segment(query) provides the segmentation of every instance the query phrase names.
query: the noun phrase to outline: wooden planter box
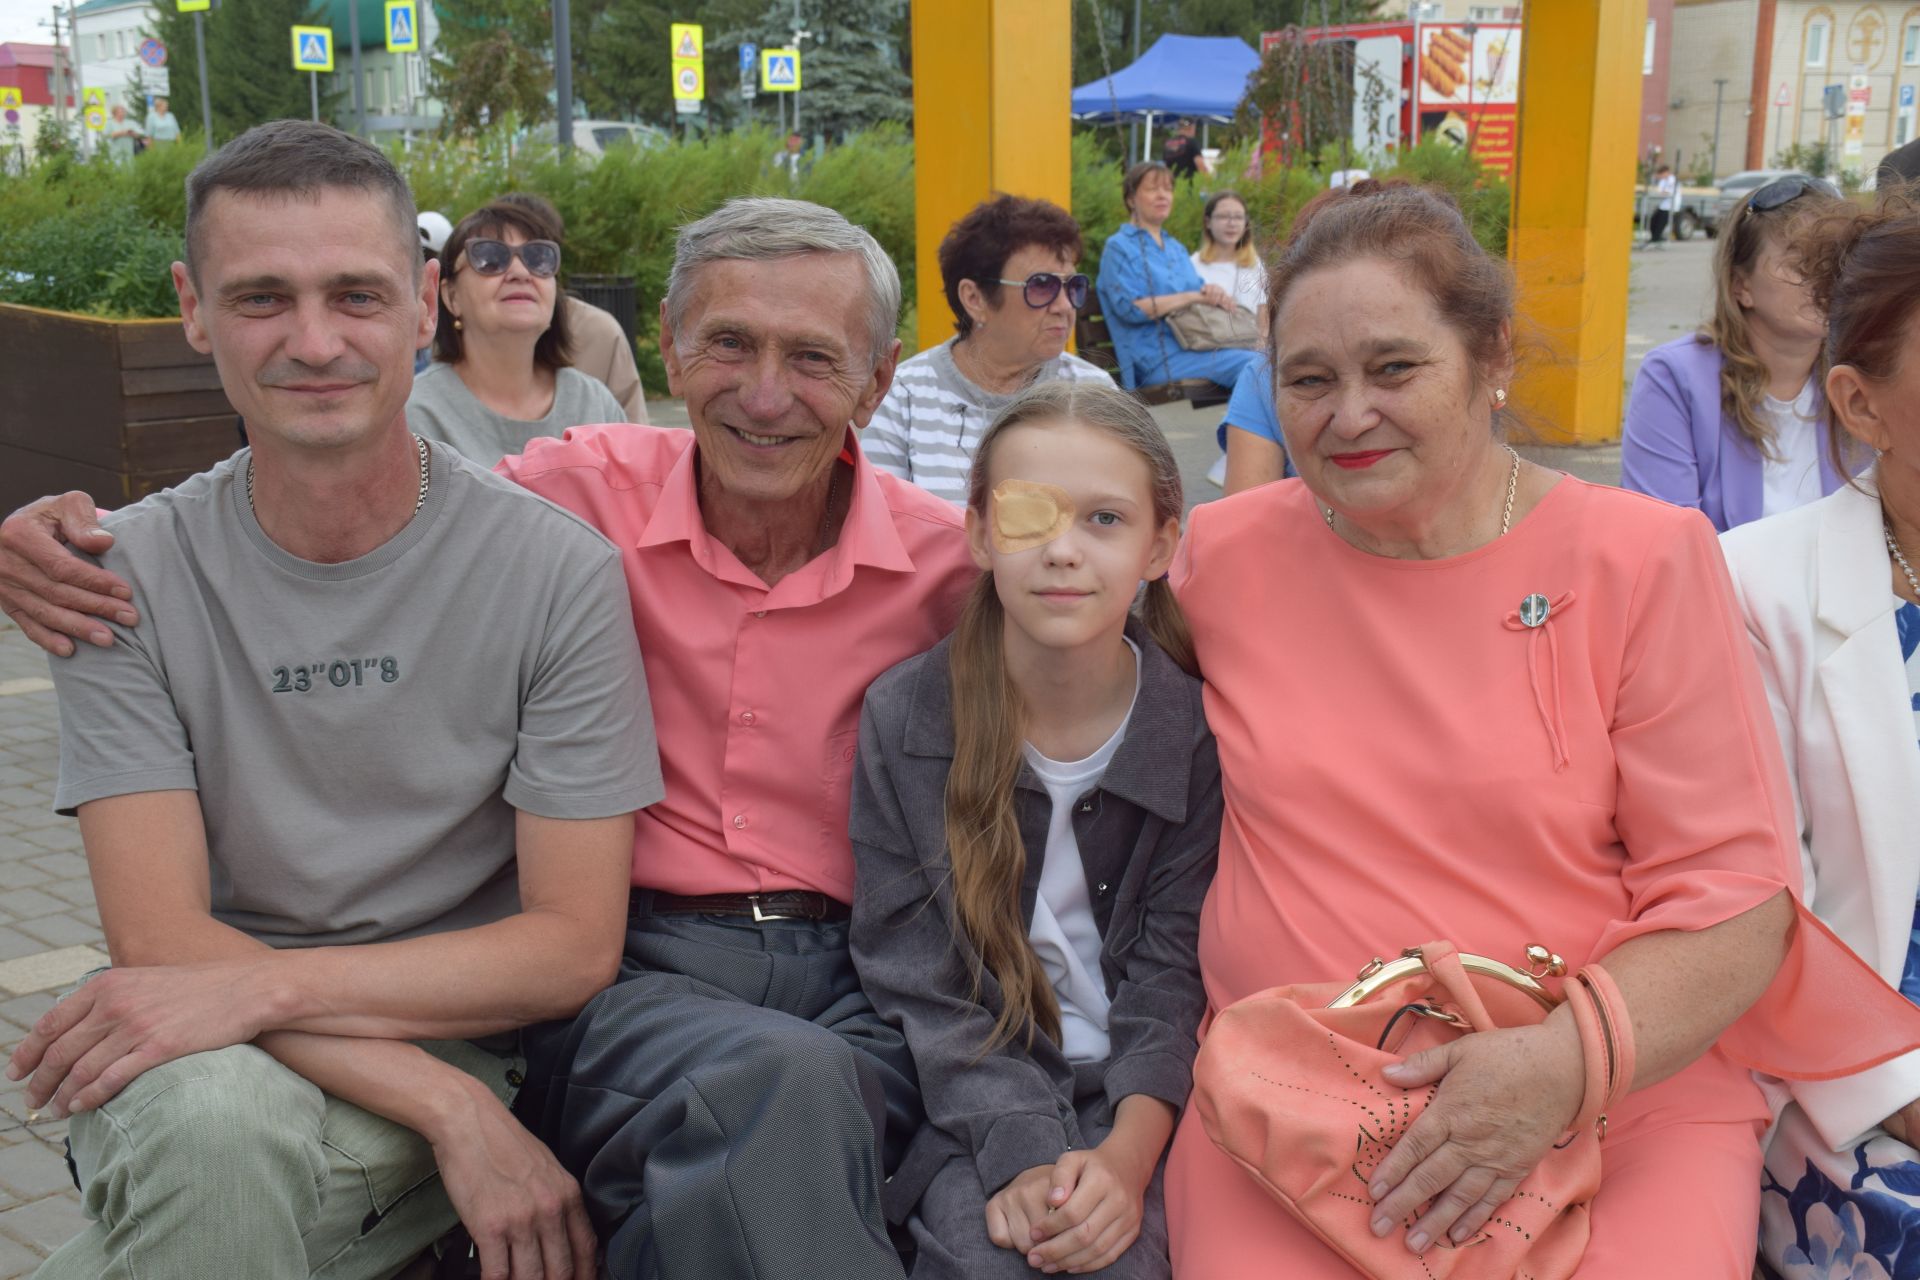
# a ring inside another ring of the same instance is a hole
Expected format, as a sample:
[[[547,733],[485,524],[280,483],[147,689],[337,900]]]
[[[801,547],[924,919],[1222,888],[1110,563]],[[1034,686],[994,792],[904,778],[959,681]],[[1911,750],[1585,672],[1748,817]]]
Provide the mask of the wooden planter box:
[[[239,448],[235,413],[224,395],[212,359],[188,346],[180,319],[116,321],[0,303],[0,516],[37,496],[80,488],[104,508],[118,508],[203,470]]]

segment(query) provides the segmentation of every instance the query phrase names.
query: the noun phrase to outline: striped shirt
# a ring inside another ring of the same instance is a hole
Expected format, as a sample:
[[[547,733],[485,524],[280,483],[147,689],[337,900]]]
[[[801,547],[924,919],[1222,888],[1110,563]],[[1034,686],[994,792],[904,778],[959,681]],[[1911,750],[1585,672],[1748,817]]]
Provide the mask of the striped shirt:
[[[900,363],[888,394],[861,435],[861,452],[877,468],[957,504],[965,504],[972,456],[989,423],[1015,396],[991,394],[967,379],[954,364],[952,339]],[[1106,372],[1073,354],[1064,353],[1041,366],[1033,383],[1052,380],[1113,382]]]

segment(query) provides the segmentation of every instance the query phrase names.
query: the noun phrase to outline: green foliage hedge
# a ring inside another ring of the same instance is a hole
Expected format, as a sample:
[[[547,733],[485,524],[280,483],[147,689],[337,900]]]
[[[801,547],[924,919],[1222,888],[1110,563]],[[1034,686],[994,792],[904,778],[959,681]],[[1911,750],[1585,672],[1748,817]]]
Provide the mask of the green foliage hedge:
[[[769,131],[755,129],[681,141],[645,150],[619,150],[593,164],[540,145],[509,146],[504,130],[472,141],[441,140],[395,155],[423,208],[439,210],[454,220],[500,192],[536,191],[554,201],[567,222],[566,269],[571,274],[615,274],[635,277],[641,328],[651,333],[672,260],[675,229],[737,195],[791,195],[834,207],[872,232],[898,265],[909,308],[915,295],[913,148],[907,132],[891,124],[854,137],[818,156],[795,183],[771,164],[779,143]],[[55,158],[0,186],[0,300],[113,316],[168,316],[177,310],[166,267],[179,254],[186,175],[201,154],[196,142],[152,148],[128,164]],[[1437,183],[1459,198],[1480,241],[1495,253],[1505,250],[1509,194],[1504,182],[1452,147],[1432,141],[1408,151],[1380,174]],[[1122,167],[1085,131],[1073,140],[1071,198],[1086,241],[1083,269],[1096,274],[1102,243],[1125,218],[1120,196]],[[1312,165],[1265,164],[1259,175],[1230,183],[1248,202],[1260,242],[1267,249],[1279,243],[1299,206],[1322,188],[1329,159]],[[1229,180],[1218,176],[1182,186],[1168,228],[1190,248],[1197,247],[1203,196]],[[665,384],[656,349],[641,341],[642,378],[655,393]],[[1245,146],[1223,156],[1222,173],[1246,173],[1252,153]]]

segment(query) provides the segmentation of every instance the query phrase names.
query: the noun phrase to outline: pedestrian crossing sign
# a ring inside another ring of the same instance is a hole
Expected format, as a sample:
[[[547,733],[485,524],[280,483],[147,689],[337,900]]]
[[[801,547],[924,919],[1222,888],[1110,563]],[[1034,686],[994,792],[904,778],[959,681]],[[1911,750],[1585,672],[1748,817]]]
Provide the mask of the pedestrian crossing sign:
[[[676,60],[697,60],[703,58],[703,27],[698,24],[671,23],[671,57]]]
[[[210,10],[211,0],[177,0],[177,11],[183,13]]]
[[[385,6],[386,50],[391,53],[418,52],[420,47],[418,37],[416,0],[387,0]]]
[[[793,92],[801,89],[800,51],[796,49],[766,49],[761,51],[761,89],[769,91]]]
[[[296,71],[311,72],[330,72],[334,71],[333,32],[329,27],[295,25],[291,28],[293,64]]]

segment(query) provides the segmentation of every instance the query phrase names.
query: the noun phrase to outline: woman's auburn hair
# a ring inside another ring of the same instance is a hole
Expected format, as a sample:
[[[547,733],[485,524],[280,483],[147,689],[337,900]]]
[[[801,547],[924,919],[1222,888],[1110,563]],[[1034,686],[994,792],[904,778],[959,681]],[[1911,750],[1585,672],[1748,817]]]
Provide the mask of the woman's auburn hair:
[[[1804,193],[1777,209],[1757,211],[1750,208],[1750,196],[1742,198],[1719,230],[1713,265],[1713,314],[1697,338],[1716,347],[1721,353],[1720,391],[1722,412],[1765,459],[1778,461],[1776,430],[1760,410],[1770,382],[1770,374],[1753,347],[1748,319],[1734,295],[1740,276],[1752,273],[1762,250],[1770,243],[1791,249],[1804,222],[1851,208],[1850,204],[1811,186]],[[1812,375],[1818,397],[1824,398],[1825,355],[1816,360]]]
[[[545,239],[564,247],[564,224],[557,209],[542,197],[511,192],[494,200],[462,218],[449,237],[440,256],[442,269],[441,286],[437,291],[438,321],[434,339],[435,360],[456,365],[465,357],[463,333],[453,327],[453,316],[445,302],[445,287],[452,277],[453,267],[470,239],[499,236],[507,227],[518,231],[528,240]],[[571,335],[566,319],[567,297],[556,272],[554,308],[549,325],[536,342],[533,358],[535,366],[556,371],[571,364]]]
[[[1061,1032],[1058,999],[1027,934],[1021,895],[1027,860],[1014,803],[1025,741],[1025,710],[1004,663],[1005,616],[991,571],[981,574],[965,602],[948,651],[955,752],[945,792],[945,836],[952,872],[956,943],[962,955],[971,944],[973,999],[981,1001],[989,973],[1001,992],[1001,1009],[980,1053],[982,1057],[1021,1038],[1030,1051],[1036,1029],[1058,1042]],[[987,520],[990,461],[996,442],[1012,428],[1071,422],[1101,429],[1137,450],[1150,467],[1155,526],[1183,515],[1183,493],[1177,461],[1158,425],[1138,401],[1106,384],[1054,381],[1037,385],[1010,401],[982,436],[970,473],[969,506],[978,520]],[[1140,608],[1149,635],[1184,671],[1198,675],[1190,631],[1165,578],[1147,584]]]
[[[965,339],[976,325],[960,298],[960,283],[973,279],[989,307],[997,307],[1003,287],[999,282],[1012,255],[1035,245],[1077,262],[1083,247],[1079,225],[1068,211],[1047,200],[997,194],[975,206],[950,228],[937,253],[945,293],[959,337]]]
[[[1205,262],[1230,262],[1239,267],[1257,267],[1261,265],[1259,253],[1255,247],[1251,206],[1235,190],[1223,189],[1212,194],[1205,202],[1202,213],[1200,259]],[[1239,241],[1231,246],[1221,244],[1212,234],[1210,221],[1218,205],[1229,199],[1241,204],[1247,218]]]
[[[1903,347],[1920,317],[1920,180],[1882,188],[1876,207],[1865,210],[1849,202],[1831,201],[1797,222],[1788,259],[1810,284],[1816,302],[1828,316],[1822,360],[1824,370],[1845,364],[1873,382],[1884,381],[1897,371]],[[1836,423],[1829,432],[1829,454],[1839,476],[1851,476],[1864,459],[1864,447]]]

